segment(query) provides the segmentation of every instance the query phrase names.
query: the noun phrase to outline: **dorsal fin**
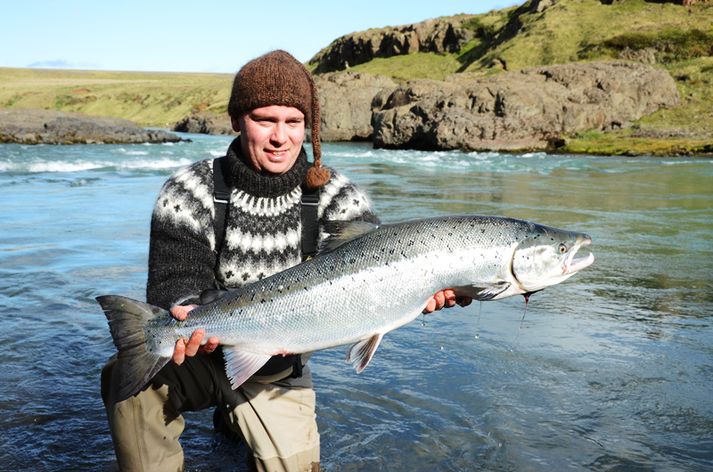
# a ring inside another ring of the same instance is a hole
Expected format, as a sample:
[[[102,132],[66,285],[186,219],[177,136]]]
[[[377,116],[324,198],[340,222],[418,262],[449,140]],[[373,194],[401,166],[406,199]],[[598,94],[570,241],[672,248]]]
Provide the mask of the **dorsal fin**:
[[[344,221],[328,221],[323,224],[323,231],[327,233],[327,237],[323,239],[318,248],[318,253],[329,252],[344,244],[361,236],[377,229],[379,225],[364,221],[358,220],[346,222]]]

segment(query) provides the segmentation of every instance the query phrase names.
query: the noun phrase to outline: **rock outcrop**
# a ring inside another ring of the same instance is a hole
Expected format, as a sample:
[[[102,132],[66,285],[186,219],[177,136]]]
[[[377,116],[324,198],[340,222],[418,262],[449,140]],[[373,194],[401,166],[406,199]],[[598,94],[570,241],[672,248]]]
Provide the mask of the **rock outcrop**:
[[[323,141],[345,141],[368,140],[372,138],[373,130],[371,122],[373,112],[380,109],[388,95],[399,85],[391,79],[386,77],[346,72],[347,73],[334,73],[315,76],[315,83],[320,95],[321,113],[321,137]]]
[[[220,115],[205,113],[192,113],[179,121],[173,126],[172,131],[199,134],[222,135],[232,135],[237,134],[232,128],[232,124],[227,113]]]
[[[338,38],[308,61],[317,65],[315,72],[320,73],[344,70],[351,66],[367,62],[378,57],[388,57],[418,52],[434,52],[438,53],[457,52],[466,43],[475,37],[473,30],[462,25],[475,15],[459,15],[451,17],[443,17],[413,24],[382,28],[376,28],[350,34]]]
[[[374,147],[450,150],[536,150],[547,149],[559,141],[562,134],[588,130],[608,130],[627,126],[630,122],[664,107],[676,106],[679,97],[674,81],[667,72],[643,64],[623,63],[579,63],[535,68],[517,72],[504,73],[493,77],[467,80],[461,77],[448,82],[415,81],[398,88],[389,96],[384,107],[373,115]]]
[[[130,121],[116,118],[104,117],[92,117],[76,113],[59,112],[48,110],[31,110],[12,109],[8,110],[0,110],[0,143],[39,144],[99,144],[180,142],[181,138],[174,134],[160,130],[143,129]]]

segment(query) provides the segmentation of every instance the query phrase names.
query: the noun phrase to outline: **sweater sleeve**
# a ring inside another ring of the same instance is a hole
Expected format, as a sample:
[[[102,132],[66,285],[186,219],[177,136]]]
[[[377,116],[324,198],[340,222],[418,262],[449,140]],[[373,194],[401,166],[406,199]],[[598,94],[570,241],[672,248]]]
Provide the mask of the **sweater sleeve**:
[[[379,219],[372,208],[372,205],[367,195],[351,181],[344,176],[333,169],[329,169],[332,173],[332,177],[328,183],[324,188],[320,204],[319,212],[321,221],[364,221],[376,224],[380,223]]]
[[[160,193],[152,214],[149,250],[147,293],[147,302],[165,308],[175,305],[194,302],[202,291],[215,286],[214,268],[216,261],[213,226],[214,210],[212,198],[212,173],[209,161],[200,161],[174,174],[164,185]]]

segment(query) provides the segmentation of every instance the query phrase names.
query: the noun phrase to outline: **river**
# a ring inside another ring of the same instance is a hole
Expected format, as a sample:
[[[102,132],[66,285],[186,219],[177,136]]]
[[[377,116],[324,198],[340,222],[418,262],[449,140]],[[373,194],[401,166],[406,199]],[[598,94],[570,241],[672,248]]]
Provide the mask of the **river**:
[[[368,144],[324,144],[325,160],[365,188],[384,223],[447,214],[506,215],[591,234],[595,265],[561,284],[534,295],[527,306],[521,297],[444,310],[387,334],[369,368],[357,375],[344,361],[344,347],[321,351],[312,358],[317,395],[323,466],[326,470],[454,470],[533,471],[568,470],[713,470],[713,159],[683,157],[609,157],[373,150]],[[222,155],[230,138],[191,135],[192,142],[169,145],[126,145],[40,146],[0,145],[0,470],[115,470],[114,457],[98,386],[99,369],[114,350],[104,316],[93,297],[109,292],[144,299],[150,211],[162,183],[175,169],[199,159]],[[212,432],[210,412],[189,413],[183,440],[187,471],[233,470],[241,467],[241,454],[230,442]]]

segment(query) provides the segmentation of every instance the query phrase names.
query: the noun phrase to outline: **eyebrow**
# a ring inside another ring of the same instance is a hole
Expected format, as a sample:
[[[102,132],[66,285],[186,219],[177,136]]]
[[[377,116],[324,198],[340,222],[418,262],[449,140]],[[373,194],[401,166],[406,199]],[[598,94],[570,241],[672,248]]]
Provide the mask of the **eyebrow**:
[[[251,119],[256,120],[278,120],[278,118],[271,114],[264,114],[257,112],[250,112],[249,115]],[[297,115],[292,115],[294,116],[289,116],[285,117],[285,121],[304,121],[306,117]]]

